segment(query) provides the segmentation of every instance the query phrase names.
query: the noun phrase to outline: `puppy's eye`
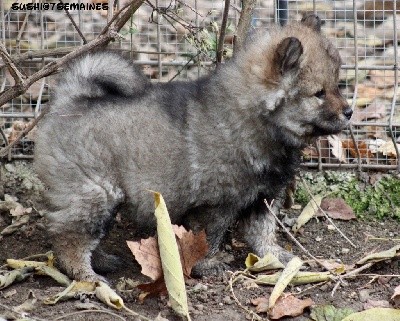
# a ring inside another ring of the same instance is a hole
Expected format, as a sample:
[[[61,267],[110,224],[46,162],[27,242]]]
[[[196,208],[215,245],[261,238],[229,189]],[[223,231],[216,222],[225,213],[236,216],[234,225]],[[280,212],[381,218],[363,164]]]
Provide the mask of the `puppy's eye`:
[[[325,89],[324,91],[323,89],[319,91],[314,94],[314,96],[320,99],[326,98],[325,97]]]

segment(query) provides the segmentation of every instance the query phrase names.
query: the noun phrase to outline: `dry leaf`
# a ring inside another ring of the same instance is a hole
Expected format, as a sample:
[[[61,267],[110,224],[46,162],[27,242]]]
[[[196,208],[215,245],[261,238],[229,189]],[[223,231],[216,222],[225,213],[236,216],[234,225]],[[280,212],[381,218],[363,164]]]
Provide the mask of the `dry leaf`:
[[[158,243],[154,236],[149,238],[140,240],[141,241],[127,241],[127,244],[130,249],[136,260],[142,267],[141,273],[149,277],[153,280],[156,280],[162,277],[162,270],[160,257]]]
[[[295,257],[289,261],[285,269],[284,269],[271,293],[269,300],[269,308],[271,309],[275,306],[276,301],[280,296],[296,274],[298,273],[303,263],[301,259],[297,257]]]
[[[359,122],[374,119],[381,119],[385,117],[387,113],[386,111],[386,107],[383,101],[379,100],[375,100],[365,108],[358,108],[360,107],[355,108],[351,119],[354,122]]]
[[[19,282],[25,279],[29,276],[32,275],[33,269],[34,268],[26,267],[24,268],[16,269],[12,271],[4,273],[5,274],[0,275],[0,290],[5,288],[16,282]]]
[[[187,277],[190,277],[191,271],[195,264],[206,256],[208,249],[206,234],[204,230],[196,234],[191,231],[187,231],[183,226],[179,227],[175,225],[173,225],[174,232],[177,237],[177,241],[184,275]]]
[[[70,285],[67,287],[61,292],[53,296],[46,298],[43,302],[44,304],[53,305],[57,303],[59,301],[64,301],[78,296],[81,294],[93,294],[95,290],[96,286],[95,282],[80,281],[78,282],[76,281],[72,281]]]
[[[304,284],[317,283],[331,280],[334,276],[329,272],[305,272],[299,271],[292,279],[289,284],[294,285],[300,285]],[[283,272],[277,272],[277,273],[265,275],[260,275],[253,281],[257,284],[266,285],[275,285],[278,281],[282,273]]]
[[[37,303],[37,299],[32,291],[29,291],[28,298],[21,304],[12,308],[13,311],[18,313],[25,314],[37,308],[36,303]]]
[[[98,282],[97,284],[96,282],[95,293],[97,298],[101,301],[106,304],[110,307],[117,309],[121,309],[124,305],[122,298],[111,289],[106,283],[102,282]]]
[[[367,321],[371,320],[398,321],[400,320],[400,310],[387,308],[374,308],[360,312],[354,313],[344,318],[342,321]]]
[[[336,135],[331,135],[327,137],[330,147],[331,152],[333,156],[337,158],[339,161],[343,163],[347,163],[346,154],[345,150],[343,148],[341,139]]]
[[[393,300],[394,304],[395,307],[399,308],[400,306],[400,285],[398,286],[394,289],[394,293],[392,297],[391,296],[391,300]]]
[[[353,268],[353,265],[346,265],[337,261],[333,259],[329,259],[331,260],[320,260],[320,263],[329,271],[333,272],[338,275],[350,270]]]
[[[188,308],[187,296],[186,291],[182,266],[179,251],[166,205],[161,194],[157,192],[153,192],[155,203],[155,214],[157,222],[157,232],[159,249],[164,277],[169,296],[169,300],[174,311],[179,315],[188,319],[190,319]]]
[[[285,316],[290,316],[294,317],[303,314],[304,309],[314,304],[314,302],[309,298],[302,300],[295,297],[291,294],[286,295],[282,295],[277,301],[275,305],[269,312],[269,318],[274,320],[279,319]]]
[[[367,302],[365,302],[363,306],[364,310],[370,309],[373,308],[390,308],[390,304],[388,301],[382,300],[374,300],[368,299]]]
[[[164,278],[162,276],[161,278],[155,281],[154,282],[141,284],[137,286],[143,293],[140,294],[139,299],[142,303],[147,297],[153,297],[165,294],[167,294],[167,289]]]
[[[356,219],[356,217],[351,207],[341,198],[324,198],[322,201],[320,206],[322,210],[324,210],[327,215],[332,218],[335,219],[347,220]],[[320,209],[316,215],[319,216],[323,216],[323,214]]]
[[[393,140],[387,140],[383,145],[378,148],[378,152],[380,152],[385,156],[393,157],[396,158],[397,156],[395,147],[392,141]],[[400,150],[400,144],[396,144],[399,150]]]
[[[400,249],[400,245],[396,245],[388,250],[370,254],[355,263],[358,265],[362,265],[368,262],[377,262],[395,257],[395,256]]]
[[[395,83],[395,77],[394,70],[370,70],[369,75],[370,79],[376,87],[380,88],[384,88],[393,87]]]
[[[252,253],[249,253],[245,261],[246,268],[250,271],[257,272],[274,269],[282,269],[285,267],[273,254],[268,252],[263,258],[261,258],[256,255]]]
[[[313,217],[314,217],[318,210],[318,206],[320,206],[322,199],[322,195],[315,195],[304,208],[301,213],[298,217],[295,224],[293,225],[292,230],[295,233]]]
[[[256,305],[256,312],[259,313],[268,313],[268,302],[269,298],[267,297],[258,297],[260,298],[252,299],[251,302],[255,307]]]
[[[359,141],[357,144],[358,150],[360,154],[360,157],[366,159],[373,158],[373,154],[372,153],[368,147],[367,143],[364,141]],[[347,139],[342,141],[342,147],[349,151],[350,155],[354,158],[358,158],[356,147],[353,140],[351,139]]]

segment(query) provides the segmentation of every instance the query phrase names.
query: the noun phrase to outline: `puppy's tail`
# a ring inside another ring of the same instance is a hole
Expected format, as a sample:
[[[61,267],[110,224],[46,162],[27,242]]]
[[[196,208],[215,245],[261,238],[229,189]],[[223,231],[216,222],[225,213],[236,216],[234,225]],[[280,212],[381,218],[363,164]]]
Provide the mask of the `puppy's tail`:
[[[98,98],[114,96],[119,96],[126,97],[138,94],[144,91],[146,86],[149,82],[146,78],[132,63],[115,53],[104,51],[85,55],[72,62],[59,79],[58,85],[55,90],[55,99],[61,99],[65,103],[66,98],[74,99],[75,98]]]

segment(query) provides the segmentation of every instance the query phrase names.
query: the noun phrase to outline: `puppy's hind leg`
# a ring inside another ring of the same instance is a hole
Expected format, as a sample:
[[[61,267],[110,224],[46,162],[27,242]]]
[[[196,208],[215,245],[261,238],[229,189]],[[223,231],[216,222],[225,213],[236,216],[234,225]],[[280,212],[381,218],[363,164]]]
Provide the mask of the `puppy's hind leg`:
[[[49,193],[48,197],[53,207],[59,210],[47,213],[49,232],[56,256],[57,261],[61,267],[71,277],[77,280],[93,281],[105,279],[94,272],[91,263],[92,253],[96,248],[105,233],[107,226],[113,218],[107,202],[107,193],[103,188],[93,183],[89,183],[69,194],[60,199],[60,194],[53,191],[53,196]]]

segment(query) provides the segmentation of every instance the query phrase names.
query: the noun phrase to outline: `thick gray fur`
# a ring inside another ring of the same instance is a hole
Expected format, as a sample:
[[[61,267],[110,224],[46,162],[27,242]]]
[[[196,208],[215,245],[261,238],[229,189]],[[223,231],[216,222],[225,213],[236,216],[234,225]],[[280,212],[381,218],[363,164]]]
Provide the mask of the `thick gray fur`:
[[[197,230],[205,228],[210,248],[209,259],[215,254],[227,229],[238,220],[242,222],[241,231],[255,253],[262,255],[270,249],[285,262],[291,257],[275,243],[275,221],[267,212],[262,199],[273,200],[278,209],[285,195],[285,187],[293,180],[299,164],[301,149],[317,136],[336,133],[347,126],[351,110],[337,88],[340,58],[336,49],[319,31],[319,19],[312,17],[282,28],[277,27],[254,40],[231,61],[219,68],[209,76],[193,82],[151,83],[126,60],[110,52],[93,53],[78,59],[62,74],[52,102],[51,110],[40,123],[36,145],[35,166],[39,176],[47,186],[48,228],[59,262],[69,275],[79,280],[94,280],[100,278],[92,269],[91,257],[117,211],[130,216],[138,230],[155,230],[154,201],[148,190],[160,191],[165,198],[173,223],[182,224]],[[212,260],[206,260],[195,267],[198,274],[209,273],[216,265]],[[112,257],[97,251],[105,262],[112,262]]]

